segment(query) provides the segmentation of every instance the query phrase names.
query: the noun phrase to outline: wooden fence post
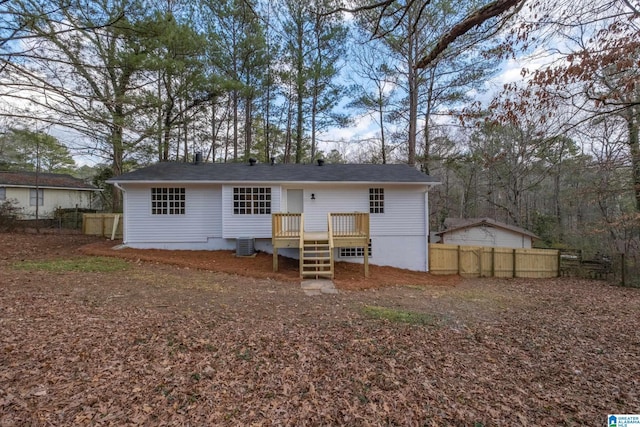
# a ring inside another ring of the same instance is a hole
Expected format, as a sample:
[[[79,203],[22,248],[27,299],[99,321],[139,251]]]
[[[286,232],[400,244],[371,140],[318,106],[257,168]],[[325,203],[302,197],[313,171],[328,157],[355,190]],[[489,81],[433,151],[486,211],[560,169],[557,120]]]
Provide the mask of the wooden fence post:
[[[482,278],[483,276],[483,247],[480,247],[478,251],[479,253],[479,277]]]
[[[623,253],[621,253],[621,278],[622,286],[625,286],[626,284],[626,273],[625,254]]]
[[[491,250],[492,257],[491,262],[492,262],[491,267],[491,277],[495,277],[495,247],[492,247]]]
[[[457,258],[458,263],[457,270],[457,274],[460,275],[461,273],[461,265],[462,263],[461,258],[461,254],[462,250],[461,249],[461,245],[458,245],[457,250],[458,257]]]
[[[513,249],[513,268],[512,277],[515,278],[516,278],[517,269],[516,264],[516,260],[517,250],[515,249]]]
[[[555,277],[561,277],[561,250],[558,250],[557,253],[557,276]]]

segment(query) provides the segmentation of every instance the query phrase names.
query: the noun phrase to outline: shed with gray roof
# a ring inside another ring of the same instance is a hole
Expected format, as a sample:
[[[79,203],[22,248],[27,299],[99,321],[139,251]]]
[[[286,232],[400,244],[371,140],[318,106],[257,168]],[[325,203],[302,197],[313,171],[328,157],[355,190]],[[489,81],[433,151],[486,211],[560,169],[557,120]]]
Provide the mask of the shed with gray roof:
[[[539,238],[533,233],[523,228],[498,221],[491,218],[447,218],[444,222],[446,229],[435,234],[440,237],[440,243],[448,244],[478,246],[498,247],[521,248],[529,249],[532,248],[532,242]]]

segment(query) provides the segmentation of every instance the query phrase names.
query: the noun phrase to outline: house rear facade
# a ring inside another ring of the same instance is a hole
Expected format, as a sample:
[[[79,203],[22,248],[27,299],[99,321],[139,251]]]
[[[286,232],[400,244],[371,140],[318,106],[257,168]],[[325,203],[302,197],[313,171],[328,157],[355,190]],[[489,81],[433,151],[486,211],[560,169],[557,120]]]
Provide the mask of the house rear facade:
[[[310,165],[288,164],[265,164],[159,163],[109,180],[123,191],[123,223],[124,245],[136,248],[230,250],[235,248],[237,239],[255,239],[255,249],[272,253],[272,215],[279,213],[304,214],[304,233],[327,232],[327,214],[360,212],[369,214],[370,233],[369,260],[371,264],[392,266],[421,271],[428,271],[428,247],[429,223],[428,191],[437,181],[407,165],[360,165],[338,164]],[[335,260],[362,262],[364,247],[335,248]],[[298,249],[279,250],[282,255],[298,258]]]

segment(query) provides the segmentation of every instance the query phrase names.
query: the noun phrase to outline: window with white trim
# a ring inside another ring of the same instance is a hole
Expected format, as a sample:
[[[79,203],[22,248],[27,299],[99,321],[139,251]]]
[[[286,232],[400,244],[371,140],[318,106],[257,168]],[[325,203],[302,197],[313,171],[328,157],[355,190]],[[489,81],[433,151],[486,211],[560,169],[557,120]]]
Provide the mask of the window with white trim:
[[[364,258],[364,247],[343,247],[339,249],[339,254],[340,258]],[[372,248],[371,239],[369,239],[368,248],[368,257],[372,257]]]
[[[30,189],[30,206],[43,206],[44,198],[44,190],[42,189]]]
[[[384,188],[369,188],[369,197],[370,213],[376,214],[379,213],[384,213]]]
[[[6,188],[4,187],[0,187],[0,200],[6,200]]]
[[[233,187],[233,213],[241,215],[246,214],[260,215],[265,214],[271,214],[271,187]]]
[[[186,190],[182,187],[153,187],[151,190],[151,213],[155,215],[184,215],[185,213]]]

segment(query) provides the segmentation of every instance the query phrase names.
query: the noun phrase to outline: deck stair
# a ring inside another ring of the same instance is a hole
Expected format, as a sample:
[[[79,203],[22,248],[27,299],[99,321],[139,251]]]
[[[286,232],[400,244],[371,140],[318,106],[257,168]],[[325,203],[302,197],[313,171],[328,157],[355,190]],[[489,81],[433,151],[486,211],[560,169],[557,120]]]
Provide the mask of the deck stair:
[[[334,275],[333,249],[329,236],[325,233],[304,233],[304,236],[300,253],[300,275],[304,278],[313,277],[318,278],[323,277],[332,279]]]
[[[272,214],[273,271],[278,271],[278,250],[299,248],[299,269],[301,278],[334,278],[334,248],[365,247],[363,260],[365,277],[369,276],[367,248],[370,240],[369,227],[369,214],[362,212],[353,212],[349,213],[327,213],[327,231],[305,231],[304,215],[300,213],[276,213]]]

